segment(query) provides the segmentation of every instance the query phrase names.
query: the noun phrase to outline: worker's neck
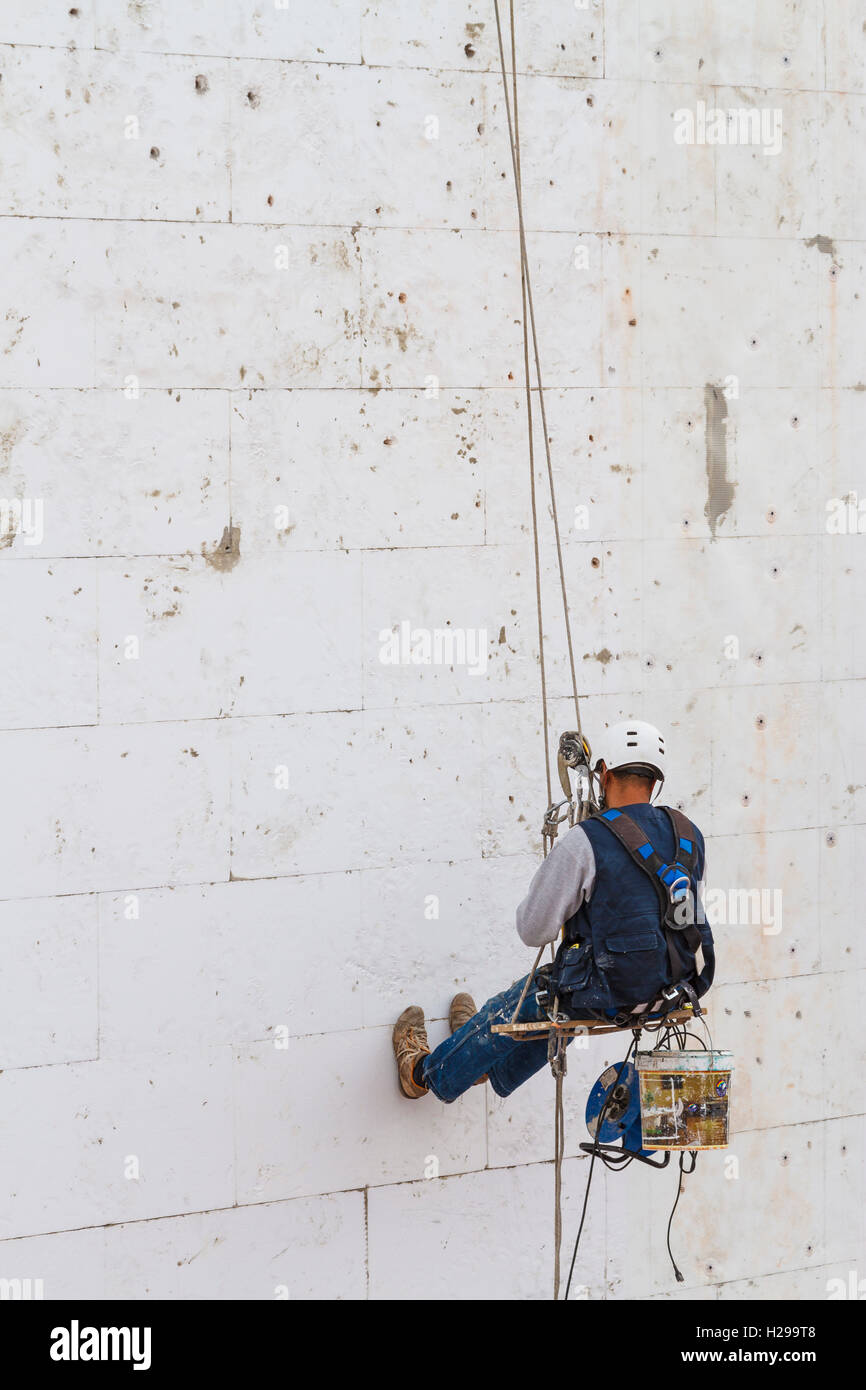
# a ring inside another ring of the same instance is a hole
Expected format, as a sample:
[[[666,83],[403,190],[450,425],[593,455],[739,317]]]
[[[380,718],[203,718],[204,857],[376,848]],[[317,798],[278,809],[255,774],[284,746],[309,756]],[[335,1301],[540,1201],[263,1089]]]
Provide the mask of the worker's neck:
[[[650,797],[628,789],[619,789],[609,788],[605,794],[605,805],[607,809],[619,809],[629,806],[650,803]]]

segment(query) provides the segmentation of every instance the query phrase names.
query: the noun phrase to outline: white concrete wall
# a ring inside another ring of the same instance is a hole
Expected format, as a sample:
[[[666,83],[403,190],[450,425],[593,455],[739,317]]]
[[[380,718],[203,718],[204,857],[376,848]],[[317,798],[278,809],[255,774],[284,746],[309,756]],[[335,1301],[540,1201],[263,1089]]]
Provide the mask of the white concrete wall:
[[[23,536],[12,514],[0,547],[3,807],[0,924],[0,1278],[42,1278],[46,1297],[544,1298],[552,1285],[552,1083],[546,1072],[505,1104],[480,1087],[452,1106],[401,1101],[393,1077],[389,1025],[407,1002],[423,1003],[438,1042],[452,992],[469,987],[480,1001],[529,967],[512,916],[539,856],[544,793],[524,420],[515,213],[491,4],[484,0],[291,0],[273,3],[6,0],[0,21],[3,309],[0,325],[0,497],[43,503],[42,536]],[[829,500],[866,492],[862,442],[866,425],[866,9],[852,0],[520,1],[518,33],[526,209],[586,732],[631,711],[669,730],[670,792],[707,830],[712,885],[783,890],[783,930],[719,926],[713,1036],[736,1053],[734,1157],[704,1155],[681,1203],[673,1240],[687,1283],[675,1285],[663,1247],[673,1175],[599,1173],[576,1277],[591,1298],[825,1298],[829,1280],[864,1275],[862,1029],[865,950],[856,881],[864,850],[864,537],[827,532]],[[488,631],[486,671],[380,663],[379,631],[400,623]],[[674,112],[698,104],[781,112],[781,148],[674,143]],[[572,1242],[587,1170],[578,1150],[587,1087],[623,1045],[599,1041],[569,1058],[565,1241]],[[573,724],[549,537],[544,552],[553,735]]]

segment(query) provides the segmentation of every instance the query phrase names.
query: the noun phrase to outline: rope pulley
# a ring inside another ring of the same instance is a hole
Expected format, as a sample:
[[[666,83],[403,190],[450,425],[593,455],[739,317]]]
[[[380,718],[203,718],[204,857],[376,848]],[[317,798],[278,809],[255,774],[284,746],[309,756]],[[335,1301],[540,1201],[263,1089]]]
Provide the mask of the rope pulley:
[[[542,829],[545,853],[549,851],[558,833],[559,826],[566,821],[570,827],[578,824],[599,809],[594,789],[590,746],[587,739],[578,731],[567,731],[560,735],[557,757],[557,765],[559,780],[566,798],[550,804],[545,814]]]

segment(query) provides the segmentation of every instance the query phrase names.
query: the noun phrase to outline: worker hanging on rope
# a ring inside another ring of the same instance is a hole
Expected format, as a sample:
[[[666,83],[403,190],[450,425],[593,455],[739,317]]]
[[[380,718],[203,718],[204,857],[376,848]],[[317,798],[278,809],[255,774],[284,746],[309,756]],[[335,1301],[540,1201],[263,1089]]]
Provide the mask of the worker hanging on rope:
[[[711,986],[714,970],[713,937],[700,909],[699,885],[704,876],[705,856],[703,835],[681,812],[651,804],[653,789],[665,778],[665,744],[658,730],[644,721],[625,721],[608,730],[595,769],[600,791],[600,811],[568,830],[539,867],[516,914],[517,932],[526,946],[541,947],[563,936],[553,961],[487,1001],[479,1011],[468,993],[456,994],[449,1009],[450,1037],[433,1051],[429,1049],[423,1010],[414,1004],[403,1011],[393,1029],[393,1043],[402,1095],[415,1099],[429,1092],[450,1103],[472,1086],[486,1081],[504,1098],[547,1064],[549,1043],[544,1038],[527,1040],[492,1031],[495,1025],[589,1018],[625,1026],[666,1014],[689,1003],[700,1012],[698,1001]]]

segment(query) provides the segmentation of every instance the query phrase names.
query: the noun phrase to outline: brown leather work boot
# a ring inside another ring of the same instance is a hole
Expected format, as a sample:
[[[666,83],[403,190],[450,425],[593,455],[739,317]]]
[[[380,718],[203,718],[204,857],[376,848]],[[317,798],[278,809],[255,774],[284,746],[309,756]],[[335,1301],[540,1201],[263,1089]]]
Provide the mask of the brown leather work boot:
[[[472,996],[465,992],[461,992],[453,997],[449,1011],[449,1027],[452,1035],[478,1011]]]
[[[453,997],[449,1011],[449,1022],[450,1032],[453,1034],[478,1012],[473,998],[467,992],[461,992]],[[473,1083],[473,1085],[485,1084],[488,1080],[487,1073]]]
[[[419,1098],[427,1093],[427,1088],[418,1084],[414,1079],[413,1070],[419,1058],[430,1053],[427,1037],[423,1010],[418,1006],[409,1006],[403,1011],[394,1025],[392,1037],[395,1056],[397,1063],[399,1084],[402,1094],[408,1098]]]

